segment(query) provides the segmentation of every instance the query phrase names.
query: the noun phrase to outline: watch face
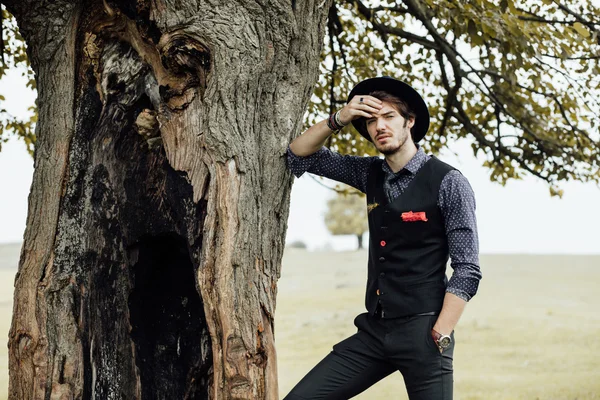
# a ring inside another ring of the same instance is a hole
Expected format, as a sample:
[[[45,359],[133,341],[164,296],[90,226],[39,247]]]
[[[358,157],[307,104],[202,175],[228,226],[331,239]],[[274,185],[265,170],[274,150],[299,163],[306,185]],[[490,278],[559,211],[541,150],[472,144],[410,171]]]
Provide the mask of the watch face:
[[[438,345],[442,348],[446,348],[450,345],[451,341],[451,340],[450,336],[442,336],[438,341]]]

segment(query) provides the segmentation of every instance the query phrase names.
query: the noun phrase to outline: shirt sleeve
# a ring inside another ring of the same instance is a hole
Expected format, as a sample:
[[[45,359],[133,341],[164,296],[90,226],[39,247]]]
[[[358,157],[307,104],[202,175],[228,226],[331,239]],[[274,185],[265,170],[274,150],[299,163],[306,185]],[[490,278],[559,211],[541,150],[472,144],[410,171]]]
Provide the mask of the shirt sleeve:
[[[476,293],[482,276],[479,264],[479,245],[475,210],[476,206],[474,193],[467,179],[458,170],[452,170],[444,178],[440,187],[439,204],[444,219],[453,273],[448,283],[446,291],[455,295],[468,302]]]
[[[365,193],[367,185],[367,180],[370,166],[376,157],[365,157],[346,155],[342,155],[323,147],[313,154],[309,156],[303,157],[295,155],[288,146],[287,153],[287,164],[292,173],[298,178],[307,172],[328,178],[351,186]]]

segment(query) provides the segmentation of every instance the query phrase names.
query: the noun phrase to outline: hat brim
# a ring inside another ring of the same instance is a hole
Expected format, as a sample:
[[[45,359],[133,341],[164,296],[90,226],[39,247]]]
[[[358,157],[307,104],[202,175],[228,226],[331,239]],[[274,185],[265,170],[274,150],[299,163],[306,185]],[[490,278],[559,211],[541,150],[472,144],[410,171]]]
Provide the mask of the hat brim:
[[[347,102],[357,95],[367,95],[372,92],[377,91],[383,91],[396,96],[405,101],[416,115],[415,123],[411,130],[414,143],[419,142],[425,135],[429,129],[430,121],[430,117],[427,106],[425,102],[418,92],[406,83],[391,77],[379,77],[367,79],[357,84],[349,94]],[[364,116],[352,121],[353,125],[361,135],[370,141],[372,141],[364,122]]]

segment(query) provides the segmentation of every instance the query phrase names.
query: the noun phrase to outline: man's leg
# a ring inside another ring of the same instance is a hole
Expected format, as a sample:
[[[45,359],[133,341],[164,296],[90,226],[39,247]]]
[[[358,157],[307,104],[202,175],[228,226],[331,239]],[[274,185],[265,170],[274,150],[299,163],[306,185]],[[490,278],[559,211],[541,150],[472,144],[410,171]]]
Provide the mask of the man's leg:
[[[357,395],[396,370],[394,366],[383,360],[381,347],[365,332],[358,333],[333,346],[333,351],[311,370],[292,390],[283,400],[345,400]]]
[[[404,375],[407,390],[410,400],[453,400],[453,378],[452,359],[453,345],[449,348],[444,350],[443,354],[439,354],[439,350],[435,349],[437,352],[434,357],[424,361],[413,373],[408,373]]]
[[[421,316],[411,320],[388,338],[391,347],[395,347],[391,343],[402,344],[403,349],[394,349],[395,356],[390,357],[403,375],[410,400],[453,400],[453,361],[454,337],[452,333],[453,342],[441,355],[431,335],[431,330],[438,316]]]

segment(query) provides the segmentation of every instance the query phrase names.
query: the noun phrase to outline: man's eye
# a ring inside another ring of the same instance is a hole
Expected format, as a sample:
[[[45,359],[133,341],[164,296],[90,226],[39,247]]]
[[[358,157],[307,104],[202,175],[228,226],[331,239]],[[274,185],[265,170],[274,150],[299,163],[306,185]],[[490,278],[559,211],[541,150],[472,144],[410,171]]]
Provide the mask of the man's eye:
[[[388,119],[393,118],[393,115],[388,115],[386,118]]]
[[[374,121],[372,120],[367,120],[366,124],[368,125],[372,123]]]

